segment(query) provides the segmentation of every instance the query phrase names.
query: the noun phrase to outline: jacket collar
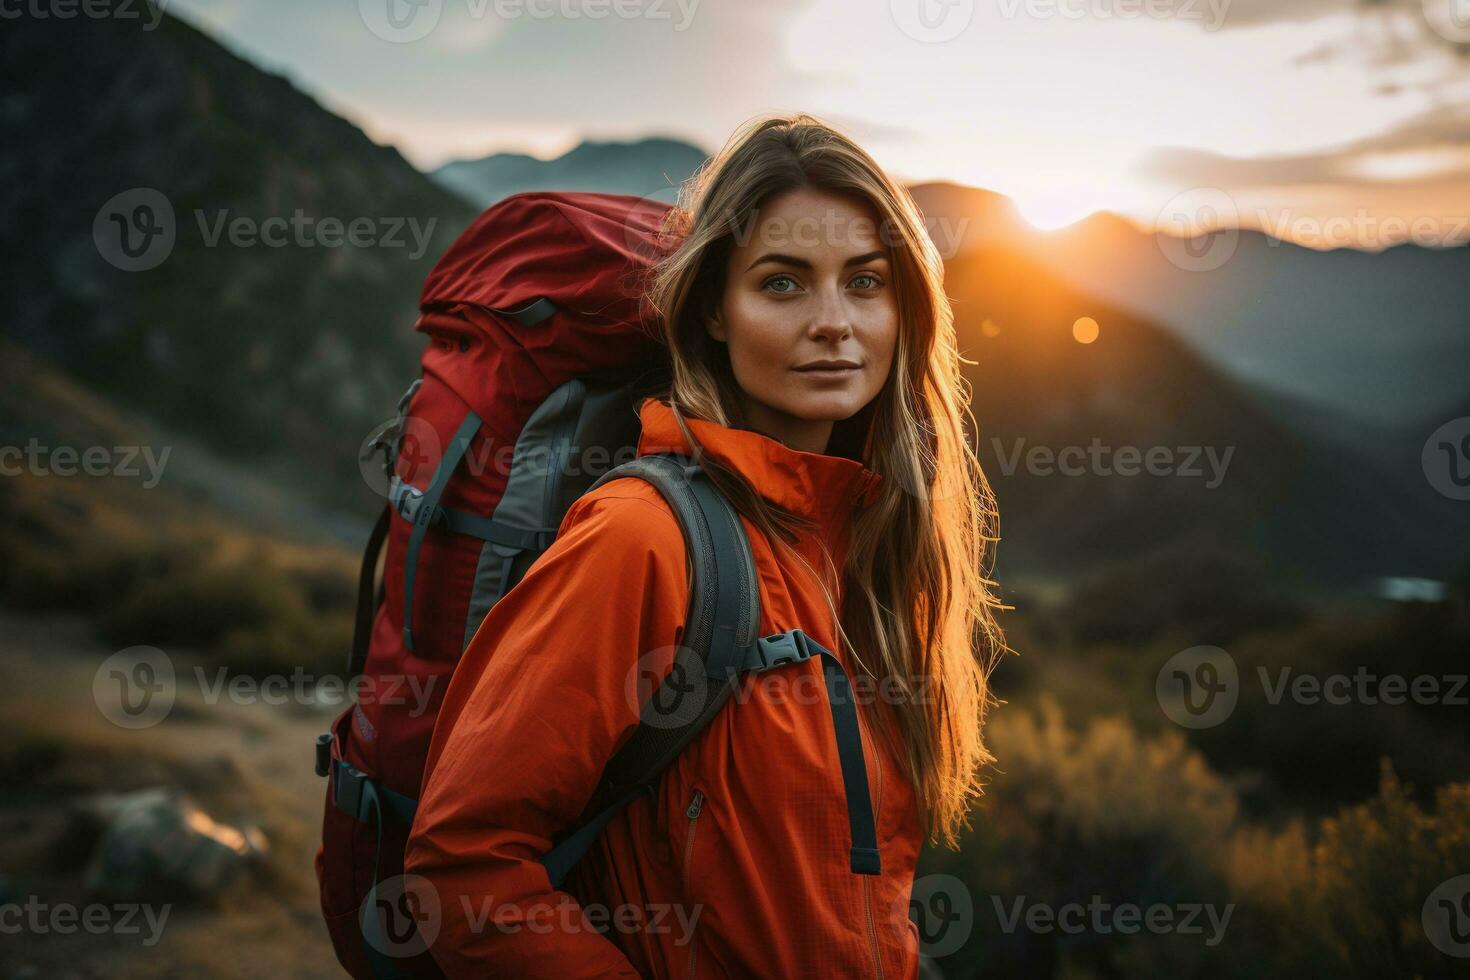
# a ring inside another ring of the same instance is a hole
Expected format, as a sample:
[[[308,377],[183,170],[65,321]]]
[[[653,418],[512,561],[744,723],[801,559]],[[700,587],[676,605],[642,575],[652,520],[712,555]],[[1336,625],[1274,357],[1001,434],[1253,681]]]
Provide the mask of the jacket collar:
[[[871,505],[880,493],[882,476],[854,459],[795,450],[776,439],[752,430],[730,428],[713,422],[686,416],[686,423],[709,457],[740,474],[763,498],[793,512],[813,520],[825,528],[846,523],[857,507]],[[668,451],[692,453],[668,405],[656,398],[645,398],[639,409],[642,430],[638,447],[638,456]]]

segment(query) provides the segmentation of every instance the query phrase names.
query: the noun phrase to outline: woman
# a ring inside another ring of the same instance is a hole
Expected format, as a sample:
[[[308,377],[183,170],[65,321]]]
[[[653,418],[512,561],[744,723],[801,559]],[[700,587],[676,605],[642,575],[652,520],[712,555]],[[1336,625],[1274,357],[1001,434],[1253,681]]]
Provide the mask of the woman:
[[[683,535],[662,495],[640,479],[609,480],[570,508],[554,543],[486,619],[456,671],[435,730],[406,870],[428,880],[441,905],[433,956],[451,977],[916,977],[918,938],[906,914],[922,839],[955,845],[987,757],[980,735],[990,663],[1003,646],[985,573],[993,534],[993,497],[963,431],[968,402],[938,255],[910,198],[854,143],[808,115],[749,122],[694,179],[672,214],[681,244],[657,270],[649,294],[664,323],[673,366],[670,392],[642,402],[639,454],[676,450],[694,455],[743,515],[761,585],[761,636],[799,627],[840,658],[856,688],[882,870],[858,875],[849,864],[849,821],[833,726],[817,659],[744,678],[734,698],[661,777],[657,798],[637,800],[610,823],[570,880],[567,892],[553,891],[539,859],[581,812],[607,761],[639,722],[638,697],[626,694],[636,671],[669,671],[689,598]]]

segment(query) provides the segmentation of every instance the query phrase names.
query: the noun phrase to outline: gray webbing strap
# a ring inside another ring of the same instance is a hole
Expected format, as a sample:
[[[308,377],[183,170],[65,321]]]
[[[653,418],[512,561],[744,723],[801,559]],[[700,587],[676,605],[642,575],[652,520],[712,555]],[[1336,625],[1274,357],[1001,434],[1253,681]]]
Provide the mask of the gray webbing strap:
[[[419,552],[428,528],[438,510],[439,501],[452,474],[467,451],[469,444],[481,427],[481,420],[475,412],[469,411],[448,445],[434,473],[429,486],[416,513],[405,556],[403,635],[405,647],[410,651],[415,650],[412,629],[414,590]]]

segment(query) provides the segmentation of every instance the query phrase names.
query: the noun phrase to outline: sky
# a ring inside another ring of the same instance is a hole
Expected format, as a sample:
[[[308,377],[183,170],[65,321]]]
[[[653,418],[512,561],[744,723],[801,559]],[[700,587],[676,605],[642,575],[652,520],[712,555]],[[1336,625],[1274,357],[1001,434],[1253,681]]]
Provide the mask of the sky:
[[[551,158],[586,140],[679,137],[712,153],[744,120],[767,112],[808,111],[843,129],[902,181],[950,180],[1007,193],[1037,227],[1057,227],[1104,208],[1148,224],[1265,226],[1294,238],[1375,248],[1405,240],[1437,245],[1470,238],[1470,0],[169,0],[166,7],[269,70],[276,71],[422,168],[507,150]]]

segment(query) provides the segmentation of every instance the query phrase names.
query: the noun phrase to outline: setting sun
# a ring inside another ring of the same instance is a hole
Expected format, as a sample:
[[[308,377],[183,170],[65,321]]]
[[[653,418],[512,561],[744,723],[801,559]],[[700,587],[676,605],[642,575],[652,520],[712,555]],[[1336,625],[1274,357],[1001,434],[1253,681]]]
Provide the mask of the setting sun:
[[[1094,195],[1083,191],[1070,191],[1066,189],[1056,189],[1021,194],[1015,198],[1017,210],[1025,221],[1037,230],[1050,231],[1070,226],[1102,208]]]

